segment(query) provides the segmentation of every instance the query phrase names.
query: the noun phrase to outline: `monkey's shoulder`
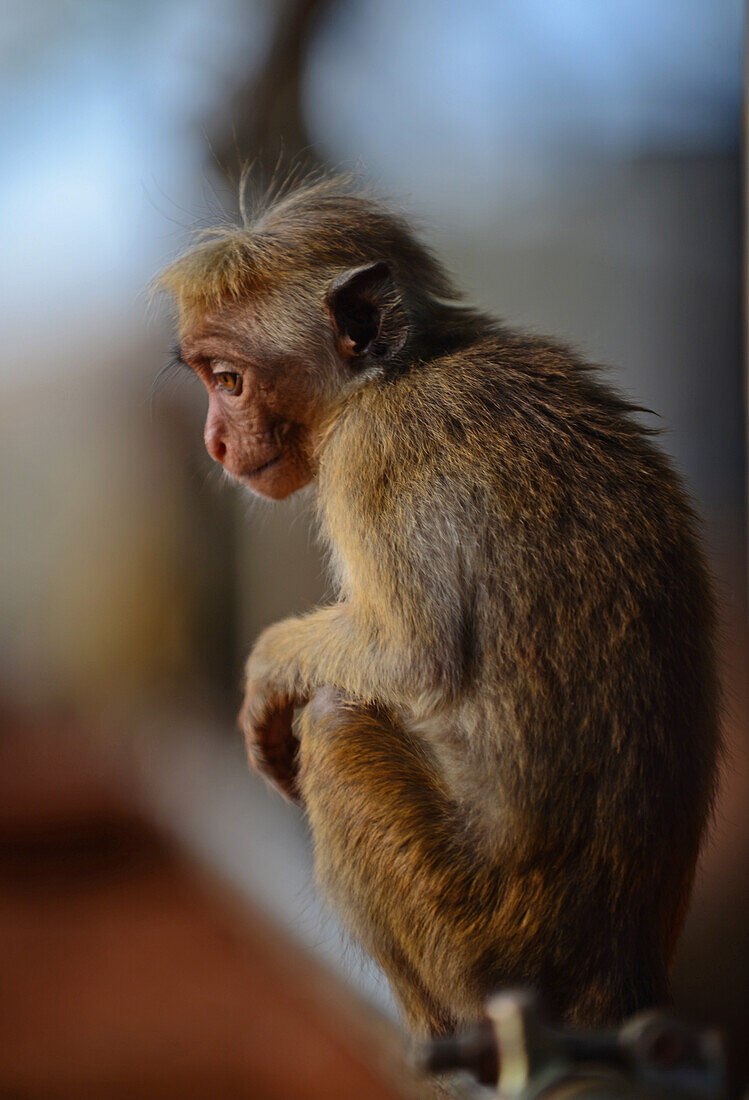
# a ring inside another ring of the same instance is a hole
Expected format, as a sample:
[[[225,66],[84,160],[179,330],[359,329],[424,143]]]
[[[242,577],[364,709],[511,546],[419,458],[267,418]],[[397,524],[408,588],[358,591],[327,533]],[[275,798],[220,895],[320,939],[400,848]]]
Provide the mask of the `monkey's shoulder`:
[[[415,361],[379,376],[363,386],[349,406],[342,432],[350,462],[359,456],[369,462],[393,464],[411,474],[423,468],[450,470],[474,465],[512,470],[542,464],[545,469],[580,467],[581,472],[607,466],[621,470],[644,467],[661,476],[667,465],[649,437],[654,433],[637,418],[642,411],[615,391],[597,367],[583,361],[570,349],[546,339],[520,334],[498,328],[460,349],[426,361]]]
[[[631,546],[633,557],[679,542],[691,556],[698,530],[688,494],[667,458],[654,444],[633,407],[572,352],[550,341],[499,330],[469,347],[367,382],[349,403],[325,460],[325,491],[342,516],[356,515],[371,540],[377,528],[389,530],[405,516],[408,530],[438,529],[440,545],[481,532],[484,539],[529,546],[532,557],[546,559],[551,544],[583,544],[587,554],[621,556],[623,546]]]

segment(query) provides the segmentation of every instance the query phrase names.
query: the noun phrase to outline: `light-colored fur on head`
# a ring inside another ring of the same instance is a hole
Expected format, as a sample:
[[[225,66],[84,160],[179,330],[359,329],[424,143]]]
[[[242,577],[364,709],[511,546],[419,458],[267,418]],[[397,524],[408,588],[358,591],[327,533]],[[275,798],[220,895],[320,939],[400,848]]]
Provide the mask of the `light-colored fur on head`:
[[[305,272],[334,275],[343,269],[378,259],[389,260],[409,284],[417,283],[426,295],[454,302],[458,296],[449,278],[429,250],[415,239],[404,217],[385,210],[349,173],[314,174],[299,179],[294,173],[279,184],[274,184],[253,200],[247,201],[247,180],[240,182],[240,222],[200,230],[187,251],[158,275],[154,283],[154,292],[166,291],[176,302],[182,326],[186,326],[205,312],[245,296],[260,294],[304,276]]]

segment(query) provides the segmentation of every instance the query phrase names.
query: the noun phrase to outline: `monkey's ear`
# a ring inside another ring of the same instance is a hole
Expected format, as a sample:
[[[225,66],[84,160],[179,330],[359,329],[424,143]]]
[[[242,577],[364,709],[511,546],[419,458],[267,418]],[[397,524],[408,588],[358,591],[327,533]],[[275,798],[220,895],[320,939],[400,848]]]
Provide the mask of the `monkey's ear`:
[[[326,295],[326,306],[332,321],[340,351],[347,357],[360,359],[367,356],[389,360],[402,349],[408,336],[408,322],[397,287],[388,264],[382,260],[346,271],[332,282]]]

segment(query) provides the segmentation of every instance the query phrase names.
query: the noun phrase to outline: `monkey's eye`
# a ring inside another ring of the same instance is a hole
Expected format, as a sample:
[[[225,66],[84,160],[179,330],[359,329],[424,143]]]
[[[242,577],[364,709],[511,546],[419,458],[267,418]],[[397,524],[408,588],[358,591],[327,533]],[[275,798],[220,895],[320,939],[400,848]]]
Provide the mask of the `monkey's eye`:
[[[238,395],[241,391],[241,376],[235,372],[225,371],[214,372],[213,376],[219,386],[228,393],[234,395]]]

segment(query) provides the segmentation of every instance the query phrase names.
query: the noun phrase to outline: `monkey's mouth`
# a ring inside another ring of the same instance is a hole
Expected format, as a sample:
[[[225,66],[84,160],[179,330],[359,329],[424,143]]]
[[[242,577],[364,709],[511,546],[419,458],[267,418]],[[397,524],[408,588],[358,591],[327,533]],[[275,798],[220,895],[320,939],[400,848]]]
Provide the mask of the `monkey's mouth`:
[[[248,472],[243,476],[247,479],[251,479],[277,464],[283,455],[283,450],[275,456]]]

